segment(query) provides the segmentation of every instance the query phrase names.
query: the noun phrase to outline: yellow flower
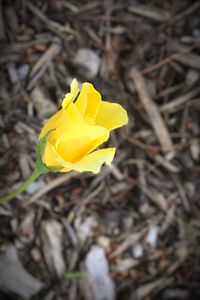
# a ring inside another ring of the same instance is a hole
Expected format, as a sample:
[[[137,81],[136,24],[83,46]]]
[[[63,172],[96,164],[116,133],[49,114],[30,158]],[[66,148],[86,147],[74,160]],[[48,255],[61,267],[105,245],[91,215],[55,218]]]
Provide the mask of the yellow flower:
[[[128,120],[127,113],[119,104],[102,101],[100,93],[89,83],[83,83],[80,93],[78,87],[78,82],[74,79],[71,84],[71,91],[65,97],[62,103],[62,108],[54,115],[50,118],[44,126],[40,134],[39,139],[43,137],[52,130],[47,142],[43,158],[43,163],[48,167],[53,167],[60,168],[60,172],[67,172],[71,170],[75,170],[81,172],[86,171],[90,171],[94,173],[98,173],[103,163],[110,165],[113,159],[115,152],[115,148],[107,148],[98,150],[94,150],[108,140],[111,130],[127,124]]]

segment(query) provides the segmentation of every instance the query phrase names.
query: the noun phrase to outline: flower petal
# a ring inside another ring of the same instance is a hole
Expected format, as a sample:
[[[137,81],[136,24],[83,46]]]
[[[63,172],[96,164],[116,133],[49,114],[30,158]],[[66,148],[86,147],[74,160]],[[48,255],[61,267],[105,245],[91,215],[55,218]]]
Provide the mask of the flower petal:
[[[61,157],[66,161],[70,162],[74,162],[80,159],[85,156],[94,149],[104,142],[109,138],[109,132],[103,127],[88,124],[79,112],[74,104],[75,103],[71,103],[68,108],[66,112],[67,116],[65,121],[60,128],[57,128],[52,134],[55,138],[57,135],[57,139],[55,145],[56,150]],[[54,138],[50,137],[50,142],[52,142]]]
[[[102,164],[106,163],[104,164],[110,165],[114,157],[116,148],[107,148],[105,149],[97,150],[91,153],[85,157],[81,160],[73,164],[71,169],[74,170],[81,172],[88,171],[95,173],[95,174],[99,172],[102,165]],[[65,168],[61,170],[61,172],[65,172],[68,171],[68,167],[66,170]]]
[[[63,110],[62,109],[57,112],[49,119],[47,121],[44,125],[44,127],[43,127],[39,136],[39,139],[43,137],[47,132],[58,127],[60,123],[64,122],[63,121],[63,117],[64,119],[65,117],[63,113]]]
[[[39,139],[44,136],[47,132],[55,128],[57,128],[61,125],[65,123],[66,123],[67,116],[65,112],[65,110],[69,105],[70,103],[74,101],[74,100],[78,94],[79,90],[78,87],[78,83],[76,79],[74,79],[71,84],[70,87],[70,93],[67,93],[62,103],[62,107],[65,109],[61,109],[57,112],[47,121],[42,130],[40,134]]]
[[[85,82],[87,83],[83,83],[81,91],[79,96],[75,104],[79,111],[83,116],[89,120],[93,120],[93,122],[95,117],[96,117],[100,104],[101,100],[101,96],[99,92],[94,88],[92,84]]]
[[[122,126],[128,123],[128,117],[126,112],[124,108],[120,105],[116,103],[112,103],[104,101],[101,101],[100,105],[96,118],[96,125],[105,127],[106,128],[109,130],[113,130],[114,129]]]
[[[75,79],[71,82],[70,89],[70,93],[67,93],[64,98],[62,103],[62,107],[65,109],[67,109],[68,105],[72,102],[74,101],[77,96],[79,92],[78,83],[76,79]]]
[[[44,156],[43,161],[48,167],[58,167],[62,166],[62,162],[59,157],[55,151],[54,146],[49,143],[46,144],[45,152]]]

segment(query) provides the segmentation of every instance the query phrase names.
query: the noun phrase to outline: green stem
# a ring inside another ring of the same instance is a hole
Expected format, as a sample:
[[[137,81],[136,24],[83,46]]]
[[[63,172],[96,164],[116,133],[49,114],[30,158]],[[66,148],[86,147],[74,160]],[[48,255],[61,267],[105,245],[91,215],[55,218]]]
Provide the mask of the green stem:
[[[42,172],[36,168],[35,169],[30,176],[17,190],[10,193],[6,195],[0,197],[0,204],[6,203],[7,202],[11,200],[17,196],[19,194],[26,190],[29,185],[33,182],[40,176]]]

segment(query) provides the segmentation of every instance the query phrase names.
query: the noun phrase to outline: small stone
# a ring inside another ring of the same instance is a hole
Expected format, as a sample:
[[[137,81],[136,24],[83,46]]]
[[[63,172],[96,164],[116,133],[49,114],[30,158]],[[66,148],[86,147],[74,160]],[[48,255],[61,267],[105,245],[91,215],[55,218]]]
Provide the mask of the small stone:
[[[33,257],[34,261],[39,262],[41,259],[42,258],[41,253],[38,248],[33,248],[31,251],[31,256]]]
[[[25,64],[21,65],[18,69],[19,78],[23,80],[24,79],[26,78],[30,70],[30,66],[28,64]]]
[[[133,254],[135,258],[139,258],[143,256],[143,248],[141,244],[139,243],[138,243],[134,246],[133,250]]]
[[[189,69],[186,75],[186,81],[187,85],[191,86],[195,84],[199,79],[199,73],[198,71],[193,69]]]
[[[11,62],[7,64],[7,67],[9,78],[12,84],[14,84],[18,82],[19,80],[18,74],[17,72],[16,65],[13,63]]]
[[[193,160],[198,161],[199,161],[200,155],[200,139],[193,139],[192,141],[191,139],[190,148],[191,155],[193,159]]]
[[[110,246],[110,239],[105,236],[99,236],[97,239],[97,241],[98,245],[105,249],[106,250],[108,250]]]
[[[195,195],[196,190],[195,185],[191,182],[186,182],[184,185],[185,190],[187,194],[190,198],[193,198]]]
[[[100,64],[100,58],[93,50],[86,48],[81,48],[83,49],[79,49],[74,59],[74,64],[77,65],[79,74],[89,79],[91,79],[95,78],[99,70]]]
[[[155,247],[157,242],[158,232],[159,228],[156,226],[150,226],[147,236],[146,241],[150,246],[154,248]]]

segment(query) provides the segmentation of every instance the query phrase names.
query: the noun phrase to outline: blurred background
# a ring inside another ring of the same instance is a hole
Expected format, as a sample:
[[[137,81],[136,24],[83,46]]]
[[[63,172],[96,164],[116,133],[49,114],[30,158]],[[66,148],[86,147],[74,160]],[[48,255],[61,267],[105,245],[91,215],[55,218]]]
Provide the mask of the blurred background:
[[[120,103],[128,110],[129,124],[112,134],[107,145],[117,147],[116,156],[111,167],[103,167],[98,175],[87,173],[47,174],[42,176],[14,201],[0,207],[0,299],[65,300],[140,300],[144,299],[175,300],[200,300],[200,206],[199,197],[200,169],[199,165],[200,145],[199,133],[200,91],[200,2],[187,0],[174,1],[142,0],[96,0],[92,1],[62,0],[0,0],[0,153],[0,189],[3,194],[18,187],[32,172],[35,162],[35,149],[38,135],[44,123],[59,107],[72,79],[76,78],[80,83],[89,81],[102,93],[103,99]]]

